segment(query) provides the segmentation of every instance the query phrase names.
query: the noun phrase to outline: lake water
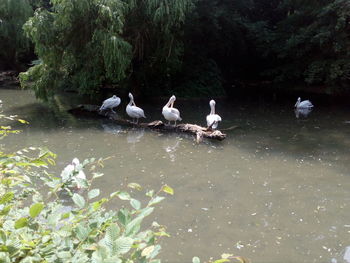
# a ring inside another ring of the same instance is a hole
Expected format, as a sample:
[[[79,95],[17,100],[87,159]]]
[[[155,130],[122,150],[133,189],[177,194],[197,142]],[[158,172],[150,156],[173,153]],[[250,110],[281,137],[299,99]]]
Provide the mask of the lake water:
[[[191,136],[176,134],[163,134],[149,130],[126,128],[104,119],[78,118],[66,113],[68,102],[60,99],[59,108],[52,110],[38,100],[28,91],[1,89],[0,94],[5,114],[16,114],[30,122],[29,126],[20,126],[23,131],[20,135],[6,137],[2,142],[10,151],[26,146],[45,146],[58,154],[56,172],[60,170],[75,157],[82,159],[90,157],[113,157],[105,162],[104,176],[95,183],[107,194],[118,189],[126,189],[126,185],[131,182],[139,183],[146,189],[159,189],[163,183],[175,188],[175,195],[167,197],[156,210],[154,220],[167,226],[171,237],[161,240],[162,250],[160,257],[165,262],[191,262],[192,256],[198,256],[204,261],[211,257],[219,258],[222,253],[231,253],[245,257],[256,263],[269,262],[348,262],[343,259],[346,249],[350,244],[350,122],[350,108],[337,105],[317,105],[308,117],[296,118],[293,108],[296,98],[280,102],[268,103],[262,100],[250,101],[217,101],[217,111],[223,119],[219,129],[236,125],[240,128],[229,131],[225,140],[221,142],[207,141],[197,145]],[[203,124],[209,109],[208,101],[187,102],[177,101],[174,105],[180,109],[184,122]],[[142,105],[149,120],[162,119],[160,105]],[[124,105],[116,110],[124,114]]]

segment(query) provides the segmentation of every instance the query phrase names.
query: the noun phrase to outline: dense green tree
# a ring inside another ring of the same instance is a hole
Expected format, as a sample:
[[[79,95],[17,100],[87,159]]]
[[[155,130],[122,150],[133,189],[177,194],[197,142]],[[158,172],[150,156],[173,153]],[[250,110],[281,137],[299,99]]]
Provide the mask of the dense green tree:
[[[235,91],[237,84],[282,83],[333,87],[338,86],[349,88],[350,70],[350,2],[345,0],[198,0],[19,0],[0,0],[0,60],[3,68],[16,67],[23,61],[27,62],[34,59],[30,48],[30,41],[23,35],[22,26],[25,21],[24,29],[29,39],[33,42],[38,59],[29,70],[21,75],[22,86],[31,86],[40,98],[49,98],[58,91],[68,89],[91,95],[100,93],[102,87],[125,88],[146,96],[175,93],[181,96],[198,96],[221,95]],[[36,9],[34,16],[28,19],[33,13]]]
[[[21,62],[26,60],[25,56],[30,52],[30,41],[26,37],[23,32],[22,27],[26,20],[33,14],[33,10],[28,0],[0,0],[0,68],[7,69],[14,69],[19,68]]]
[[[256,25],[260,24],[259,33],[254,32],[256,37],[256,45],[266,62],[265,67],[261,67],[261,73],[277,82],[303,81],[309,84],[349,84],[350,76],[350,3],[348,0],[314,0],[310,1],[288,0],[284,0],[279,3],[274,10],[275,16],[271,19],[262,23],[262,21],[256,22]]]
[[[35,44],[36,53],[40,59],[40,63],[32,67],[25,73],[21,74],[21,81],[24,86],[32,85],[38,97],[46,99],[60,89],[68,88],[76,90],[83,94],[97,94],[103,85],[117,85],[129,79],[137,91],[147,86],[147,82],[157,77],[161,79],[172,71],[179,63],[179,58],[182,54],[180,33],[186,14],[191,7],[191,0],[179,0],[175,1],[163,0],[142,0],[138,1],[104,0],[81,0],[77,1],[65,0],[53,0],[51,10],[37,10],[34,16],[25,25],[25,31]]]

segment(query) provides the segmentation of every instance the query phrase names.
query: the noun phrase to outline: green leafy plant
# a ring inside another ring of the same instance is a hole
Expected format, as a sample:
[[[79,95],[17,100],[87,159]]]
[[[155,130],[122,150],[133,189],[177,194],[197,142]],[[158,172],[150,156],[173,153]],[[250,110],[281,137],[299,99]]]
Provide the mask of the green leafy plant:
[[[161,249],[159,242],[161,238],[169,235],[166,231],[166,227],[154,222],[147,228],[142,227],[143,220],[152,214],[157,204],[164,200],[163,194],[173,195],[174,191],[169,185],[163,185],[158,192],[151,190],[145,193],[146,197],[142,201],[135,199],[128,191],[116,191],[105,196],[101,196],[101,190],[93,188],[95,180],[104,175],[96,170],[103,165],[103,159],[87,159],[81,163],[77,158],[73,159],[72,163],[67,165],[59,176],[48,172],[50,166],[55,164],[56,155],[45,148],[28,147],[12,153],[6,153],[0,150],[0,262],[8,263],[13,262],[33,263],[37,262],[112,263],[160,263],[161,259],[156,259]],[[117,209],[107,210],[106,205],[114,199],[127,203]],[[227,262],[231,259],[238,259],[242,263],[247,262],[240,258],[228,254],[213,263]],[[136,183],[129,183],[128,188],[138,191],[142,191],[142,187]],[[8,117],[0,114],[0,119],[17,120],[23,123],[28,123],[14,116]],[[4,131],[3,136],[15,131],[8,127],[0,126],[0,131]],[[193,258],[194,263],[200,263],[199,258]]]
[[[3,262],[134,262],[161,262],[155,258],[161,249],[158,243],[160,237],[169,235],[165,232],[165,227],[154,222],[150,228],[145,230],[140,229],[142,221],[153,212],[155,205],[165,198],[159,194],[163,192],[172,194],[173,190],[168,186],[164,186],[156,193],[152,191],[146,192],[149,200],[144,206],[127,192],[118,190],[107,197],[98,198],[101,190],[92,187],[92,181],[103,175],[93,171],[102,161],[93,159],[86,160],[71,171],[71,174],[63,179],[48,173],[40,168],[47,168],[50,163],[54,163],[55,155],[49,151],[35,148],[28,148],[14,154],[1,154],[0,159],[0,257]],[[90,166],[92,173],[91,179],[82,179],[78,186],[83,193],[79,193],[72,188],[75,174],[83,171],[85,166]],[[107,211],[105,207],[114,197],[130,203],[131,208],[122,208],[117,211]],[[130,183],[129,188],[140,189],[139,185]]]
[[[29,147],[10,154],[0,151],[0,262],[121,262],[149,262],[156,263],[161,261],[156,258],[160,250],[159,239],[163,236],[168,236],[164,227],[155,222],[148,229],[141,229],[142,221],[153,212],[154,206],[164,199],[161,193],[173,194],[173,189],[165,184],[158,192],[150,191],[146,193],[148,200],[144,205],[125,191],[116,191],[105,197],[100,197],[100,190],[92,187],[95,179],[104,175],[95,171],[102,164],[103,160],[88,159],[81,163],[76,158],[63,171],[59,177],[48,172],[49,165],[55,164],[56,155],[48,150],[41,148]],[[130,208],[125,207],[115,211],[107,211],[105,207],[114,197],[130,203]],[[4,131],[3,136],[15,131],[8,127],[1,126],[0,130]],[[141,191],[141,186],[132,182],[128,187]],[[84,170],[89,165],[91,176],[86,177]],[[0,118],[15,120],[15,116],[8,117],[0,114]],[[26,123],[23,119],[18,121]]]

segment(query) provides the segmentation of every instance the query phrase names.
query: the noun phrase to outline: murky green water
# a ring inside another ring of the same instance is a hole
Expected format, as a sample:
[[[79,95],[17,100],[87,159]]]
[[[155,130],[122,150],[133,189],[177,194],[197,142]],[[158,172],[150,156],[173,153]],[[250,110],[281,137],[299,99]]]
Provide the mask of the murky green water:
[[[350,132],[350,108],[317,106],[307,118],[296,118],[293,109],[295,98],[291,98],[290,103],[276,103],[272,106],[263,102],[247,103],[238,101],[230,103],[217,102],[217,110],[224,120],[219,127],[237,126],[241,128],[230,131],[225,141],[196,144],[191,137],[172,134],[161,134],[154,131],[124,128],[107,120],[95,119],[79,119],[63,112],[54,112],[36,100],[30,92],[1,89],[0,94],[5,114],[17,114],[31,123],[28,127],[24,127],[21,135],[8,137],[2,142],[10,149],[26,146],[45,146],[58,154],[57,172],[76,156],[81,158],[114,156],[105,163],[103,172],[107,175],[96,183],[107,193],[125,187],[128,182],[136,182],[148,189],[158,189],[165,183],[173,187],[177,193],[163,202],[155,214],[157,222],[168,226],[168,231],[172,237],[163,240],[161,257],[167,262],[189,262],[195,254],[203,259],[217,257],[224,252],[244,256],[254,262],[344,262],[343,255],[346,247],[350,245]],[[207,103],[198,102],[186,103],[176,102],[184,121],[204,124],[205,117],[209,110]],[[161,105],[150,107],[145,105],[145,110],[148,120],[161,119]],[[124,106],[117,111],[124,112]]]

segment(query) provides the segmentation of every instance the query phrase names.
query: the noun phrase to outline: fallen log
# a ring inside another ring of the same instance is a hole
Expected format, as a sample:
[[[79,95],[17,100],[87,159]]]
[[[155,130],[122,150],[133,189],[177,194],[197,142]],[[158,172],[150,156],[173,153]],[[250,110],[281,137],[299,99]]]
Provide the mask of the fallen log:
[[[126,126],[135,126],[153,129],[159,131],[163,131],[182,132],[191,134],[195,136],[197,142],[201,142],[204,138],[213,139],[221,141],[226,138],[226,134],[225,134],[218,130],[214,130],[194,124],[186,124],[168,125],[164,123],[160,120],[153,121],[149,123],[134,123],[128,120],[121,118],[118,114],[111,111],[101,112],[99,110],[100,107],[96,105],[83,104],[67,111],[74,115],[81,115],[85,116],[88,115],[92,115],[111,119],[117,123]],[[231,130],[236,127],[230,127]]]

